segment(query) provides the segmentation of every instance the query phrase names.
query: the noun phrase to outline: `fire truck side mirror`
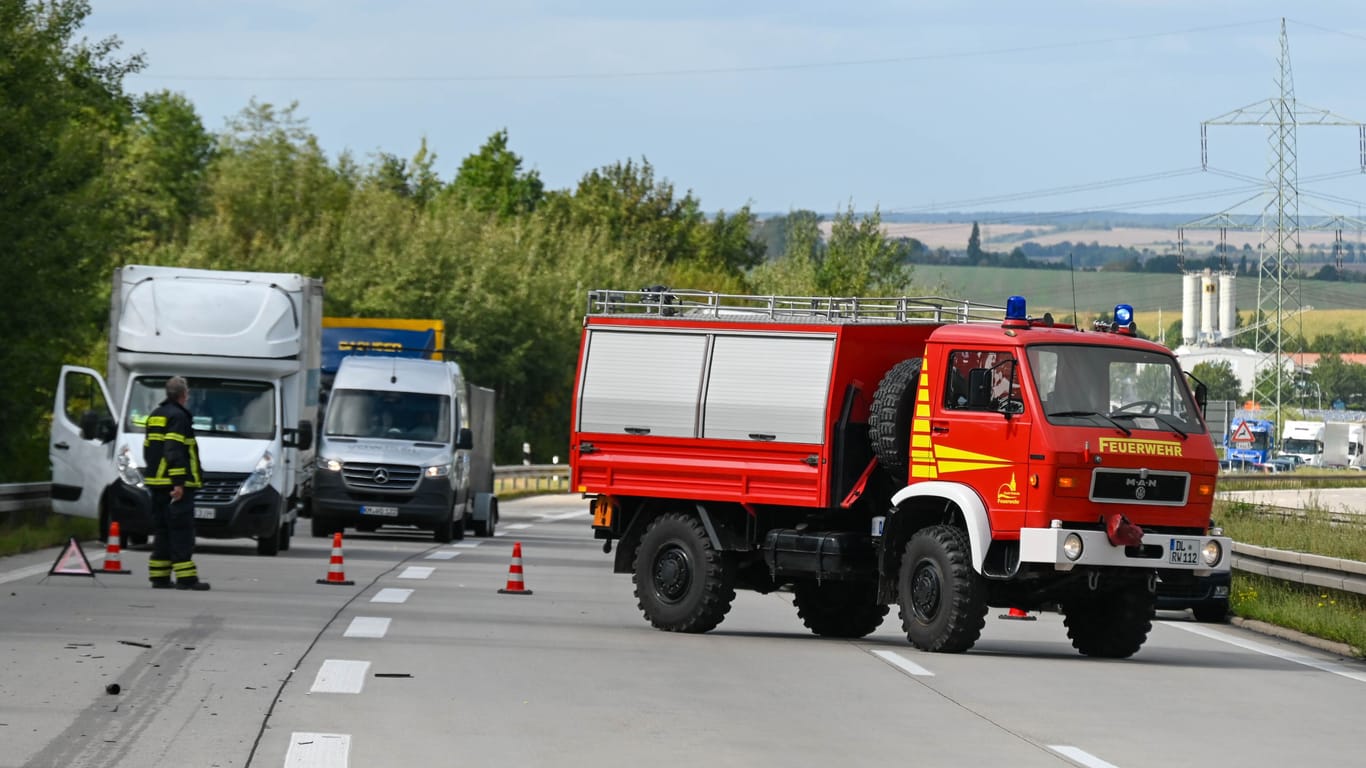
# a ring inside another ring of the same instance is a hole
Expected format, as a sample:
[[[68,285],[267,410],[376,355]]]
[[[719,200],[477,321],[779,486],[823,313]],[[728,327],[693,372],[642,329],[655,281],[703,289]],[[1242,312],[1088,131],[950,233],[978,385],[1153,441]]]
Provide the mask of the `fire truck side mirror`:
[[[1197,406],[1202,415],[1206,413],[1208,394],[1208,387],[1202,382],[1198,382],[1196,386],[1194,394]]]

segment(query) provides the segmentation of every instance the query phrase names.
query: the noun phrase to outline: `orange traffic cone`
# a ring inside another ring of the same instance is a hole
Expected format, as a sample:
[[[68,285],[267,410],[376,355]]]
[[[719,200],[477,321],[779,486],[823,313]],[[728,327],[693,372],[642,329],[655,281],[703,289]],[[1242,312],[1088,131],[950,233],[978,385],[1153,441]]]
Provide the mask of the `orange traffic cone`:
[[[1018,608],[1012,607],[1007,614],[1000,615],[999,618],[1006,619],[1028,621],[1035,621],[1037,617],[1029,615],[1025,610]]]
[[[117,521],[111,521],[109,528],[107,542],[106,555],[101,573],[110,574],[130,574],[131,571],[123,568],[121,563],[120,526]]]
[[[502,594],[518,594],[529,595],[533,592],[525,587],[523,579],[522,555],[520,542],[514,542],[512,561],[509,568],[509,574],[506,587],[497,591]]]
[[[353,585],[354,581],[346,580],[344,573],[342,549],[342,532],[335,532],[334,534],[327,578],[317,580],[318,584],[341,585]]]

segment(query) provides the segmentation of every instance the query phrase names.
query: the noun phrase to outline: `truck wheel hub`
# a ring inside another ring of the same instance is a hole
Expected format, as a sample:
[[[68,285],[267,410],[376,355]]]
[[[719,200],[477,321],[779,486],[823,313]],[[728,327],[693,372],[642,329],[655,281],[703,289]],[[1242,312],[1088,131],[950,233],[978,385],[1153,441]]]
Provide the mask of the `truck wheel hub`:
[[[655,562],[654,579],[656,588],[661,597],[671,602],[679,600],[686,595],[691,581],[691,568],[687,553],[679,549],[670,549],[661,553]]]
[[[912,581],[911,607],[918,618],[929,620],[933,619],[939,611],[942,591],[941,582],[938,571],[932,566],[925,563],[916,568]]]

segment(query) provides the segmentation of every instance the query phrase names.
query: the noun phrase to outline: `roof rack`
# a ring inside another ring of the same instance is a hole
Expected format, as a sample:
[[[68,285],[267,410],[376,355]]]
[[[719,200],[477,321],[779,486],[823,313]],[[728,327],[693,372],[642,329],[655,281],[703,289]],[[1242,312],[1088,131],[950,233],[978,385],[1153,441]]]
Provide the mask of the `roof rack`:
[[[601,289],[588,291],[588,316],[635,315],[646,314],[667,317],[729,321],[771,321],[780,322],[897,324],[902,323],[962,323],[983,322],[1000,323],[1004,313],[1004,306],[938,297],[862,297],[745,295],[652,286],[632,291]]]

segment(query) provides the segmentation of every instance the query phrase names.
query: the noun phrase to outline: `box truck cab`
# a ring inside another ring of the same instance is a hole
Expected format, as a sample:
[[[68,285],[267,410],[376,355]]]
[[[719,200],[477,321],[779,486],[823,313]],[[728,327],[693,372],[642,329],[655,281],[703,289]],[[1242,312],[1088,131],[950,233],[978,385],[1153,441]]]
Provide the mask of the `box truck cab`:
[[[1292,458],[1299,464],[1307,466],[1322,466],[1324,456],[1325,421],[1308,421],[1288,420],[1284,423],[1279,456]]]
[[[288,547],[300,508],[309,504],[311,493],[313,425],[316,421],[322,296],[322,281],[293,274],[270,274],[130,265],[114,272],[107,377],[92,369],[64,365],[56,392],[50,444],[54,511],[98,519],[102,538],[114,521],[130,543],[143,541],[151,531],[151,497],[144,483],[143,446],[147,416],[164,400],[166,379],[176,375],[187,378],[204,481],[195,498],[196,535],[206,538],[256,538],[258,554],[271,556]]]
[[[332,383],[319,446],[312,534],[321,538],[349,527],[371,532],[383,525],[413,526],[431,531],[438,543],[463,538],[466,525],[471,523],[477,535],[492,536],[496,522],[496,502],[492,498],[492,450],[491,399],[489,417],[471,422],[471,390],[456,363],[449,361],[351,355],[342,359]]]

